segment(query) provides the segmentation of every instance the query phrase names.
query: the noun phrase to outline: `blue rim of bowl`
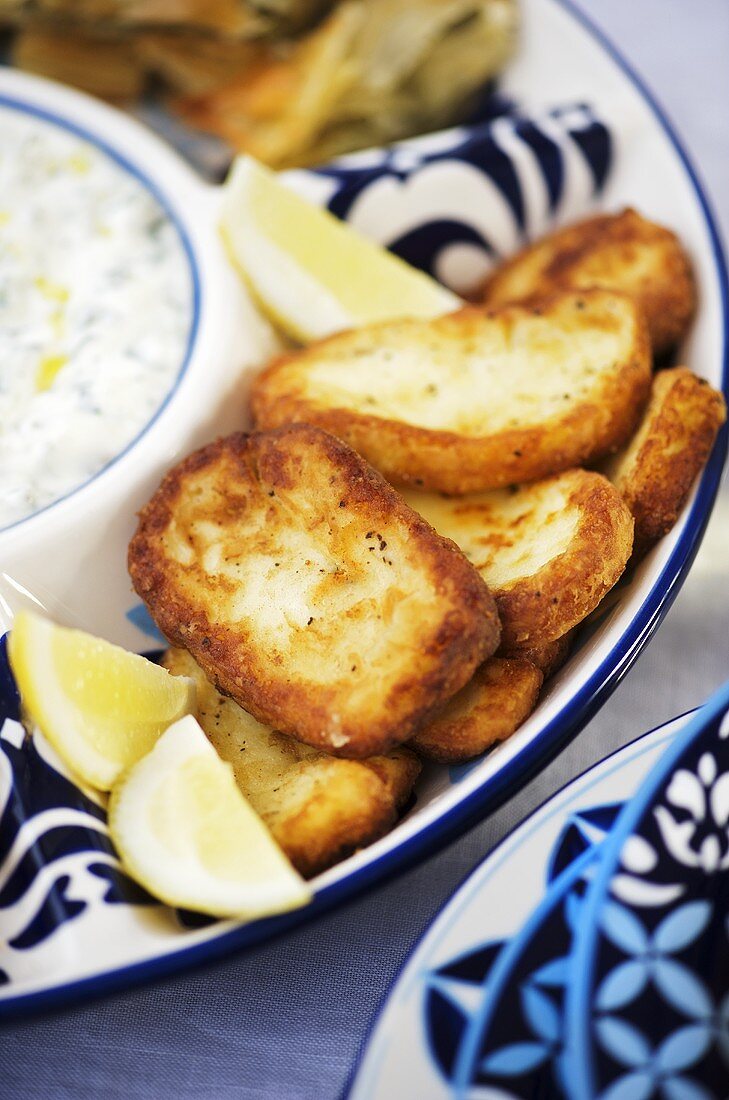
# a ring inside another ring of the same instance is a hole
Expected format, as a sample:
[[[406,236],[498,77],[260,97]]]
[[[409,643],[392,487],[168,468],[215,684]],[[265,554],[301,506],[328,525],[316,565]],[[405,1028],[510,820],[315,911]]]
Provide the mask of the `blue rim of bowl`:
[[[520,830],[533,822],[551,803],[555,802],[573,786],[582,783],[593,773],[601,771],[614,761],[614,769],[624,766],[615,759],[623,754],[629,759],[631,750],[639,751],[646,739],[663,731],[675,723],[699,713],[702,709],[696,706],[644,732],[631,741],[614,749],[605,757],[589,766],[579,774],[565,781],[562,785],[549,795],[503,836],[492,849],[471,868],[442,903],[409,949],[380,1000],[359,1048],[357,1056],[339,1096],[339,1100],[346,1100],[355,1085],[357,1076],[363,1065],[371,1043],[386,1009],[414,958],[439,925],[446,912],[458,906],[458,901],[472,881],[484,871],[486,865],[495,860]],[[684,725],[676,733],[677,738],[682,736]],[[671,750],[670,745],[663,754]]]
[[[447,812],[374,861],[323,888],[305,908],[236,928],[202,943],[183,947],[178,951],[65,984],[0,1000],[0,1022],[20,1015],[74,1004],[85,998],[102,996],[144,982],[154,981],[266,941],[306,923],[374,883],[386,881],[404,867],[433,854],[480,819],[486,811],[493,812],[517,788],[527,783],[563,746],[581,730],[620,683],[672,605],[699,548],[719,486],[729,439],[729,425],[724,426],[701,478],[683,531],[662,571],[628,629],[596,671],[533,743]],[[720,295],[723,325],[722,390],[729,397],[729,279],[725,255],[709,200],[688,155],[671,122],[641,78],[597,26],[569,0],[551,0],[566,11],[599,44],[646,103],[683,166],[699,204],[710,240]]]
[[[595,957],[594,933],[598,914],[608,895],[610,884],[616,872],[625,843],[634,832],[669,776],[684,756],[729,709],[729,683],[724,683],[697,712],[663,755],[656,767],[646,778],[634,796],[624,807],[606,840],[599,866],[587,894],[575,945],[575,983],[568,987],[565,1009],[567,1044],[566,1052],[573,1096],[590,1097],[594,1096],[593,1063],[588,1052],[587,1035],[591,1016],[590,992],[594,983]],[[580,1032],[574,1038],[573,1019]]]
[[[0,94],[0,107],[6,107],[42,120],[73,134],[97,148],[129,175],[136,179],[155,200],[174,227],[186,257],[191,278],[192,300],[192,312],[185,350],[172,386],[159,406],[137,435],[116,455],[92,476],[63,495],[24,517],[0,528],[0,537],[58,506],[88,487],[124,458],[150,430],[163,413],[178,390],[186,373],[196,345],[202,304],[202,293],[198,262],[186,228],[171,202],[155,182],[131,160],[94,132],[74,122],[63,115],[11,95]]]

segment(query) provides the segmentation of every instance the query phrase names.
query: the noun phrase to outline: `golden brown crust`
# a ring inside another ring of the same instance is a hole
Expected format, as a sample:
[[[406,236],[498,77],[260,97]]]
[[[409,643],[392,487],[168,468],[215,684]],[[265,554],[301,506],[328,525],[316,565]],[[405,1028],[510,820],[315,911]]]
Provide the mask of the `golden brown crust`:
[[[231,764],[239,788],[266,824],[292,863],[306,878],[318,873],[383,835],[392,826],[400,809],[409,798],[422,765],[412,751],[402,747],[385,756],[362,761],[344,761],[322,753],[259,723],[229,698],[220,695],[188,652],[171,648],[161,661],[173,674],[193,677],[197,690],[197,716],[201,726],[221,758]]]
[[[364,759],[360,763],[374,771],[385,786],[397,809],[402,810],[410,799],[415,783],[422,769],[420,761],[416,755],[405,746],[398,746],[387,754]]]
[[[578,293],[560,293],[539,308],[505,307],[488,313],[472,308],[430,321],[389,322],[339,334],[277,359],[254,381],[250,405],[257,427],[269,428],[297,421],[315,423],[345,440],[393,482],[457,495],[534,480],[614,452],[631,436],[649,392],[651,372],[650,344],[643,319],[629,299],[597,289]],[[409,396],[388,402],[397,415],[375,415],[366,409],[381,398],[353,393],[366,377],[374,394],[380,393],[384,376],[377,364],[387,373],[393,361],[401,364]],[[428,419],[426,391],[432,388],[445,410],[438,421],[453,428],[425,426],[414,418]],[[482,356],[490,392],[476,392],[481,372],[479,350],[487,340],[502,350]],[[320,381],[324,369],[340,388],[338,395]],[[550,389],[536,418],[539,385]],[[456,385],[462,386],[455,411],[450,408]],[[493,401],[500,401],[499,424],[494,426]],[[426,367],[439,381],[422,384]],[[467,380],[458,365],[471,363]],[[513,384],[513,401],[501,392]],[[526,398],[523,380],[532,370]],[[457,426],[469,422],[469,434]],[[432,352],[435,339],[440,360]]]
[[[487,280],[483,290],[483,302],[491,307],[517,301],[532,302],[553,294],[557,289],[599,287],[619,291],[631,296],[645,313],[654,354],[663,354],[680,341],[686,333],[696,308],[696,290],[690,262],[676,235],[667,229],[649,221],[631,208],[616,214],[599,214],[552,233],[526,248],[504,264]]]
[[[502,635],[507,646],[520,646],[535,638],[546,641],[561,637],[584,619],[599,603],[620,578],[630,557],[633,543],[633,523],[630,513],[613,493],[606,478],[587,482],[588,471],[574,471],[585,475],[569,495],[570,506],[578,510],[580,517],[576,534],[568,550],[536,573],[494,592],[503,627]]]
[[[634,559],[639,559],[672,528],[685,503],[695,479],[707,461],[719,431],[726,418],[726,405],[723,395],[684,366],[659,372],[655,377],[648,406],[638,432],[625,450],[614,457],[604,470],[624,498],[635,519]]]
[[[374,771],[358,761],[327,758],[302,764],[297,779],[300,783],[305,769],[308,782],[304,793],[297,798],[292,792],[285,813],[271,816],[268,823],[272,833],[291,861],[304,877],[308,878],[325,870],[383,836],[397,821],[397,808],[387,788]]]
[[[559,670],[569,657],[575,632],[574,628],[558,638],[547,641],[542,641],[534,637],[525,645],[515,645],[510,648],[500,647],[497,656],[513,658],[522,658],[529,661],[542,672],[545,681]]]
[[[351,448],[316,428],[300,424],[272,432],[232,435],[195,452],[169,472],[141,516],[128,553],[132,582],[164,634],[175,644],[188,649],[212,681],[259,720],[333,754],[355,758],[373,756],[408,738],[431,713],[468,681],[474,670],[499,644],[499,624],[494,602],[483,581],[453,543],[440,537]]]
[[[509,492],[502,491],[464,498],[444,498],[429,494],[407,493],[408,502],[443,534],[456,541],[483,576],[495,597],[502,624],[502,651],[510,652],[534,645],[541,646],[563,636],[589,614],[620,577],[631,555],[633,519],[621,496],[603,475],[581,470],[573,470]]]
[[[494,744],[511,736],[527,718],[536,705],[543,678],[540,670],[523,658],[491,658],[477,672],[471,682],[449,702],[439,716],[415,735],[410,744],[423,758],[445,764],[460,763],[479,755]]]

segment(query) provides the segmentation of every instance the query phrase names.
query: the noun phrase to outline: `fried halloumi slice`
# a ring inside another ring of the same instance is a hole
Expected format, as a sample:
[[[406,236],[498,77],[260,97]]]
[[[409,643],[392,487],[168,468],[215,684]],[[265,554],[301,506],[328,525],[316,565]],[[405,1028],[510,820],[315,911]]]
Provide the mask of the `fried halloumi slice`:
[[[566,288],[579,290],[596,287],[623,292],[633,298],[645,314],[654,353],[662,354],[679,342],[686,332],[696,308],[696,292],[690,261],[679,240],[673,232],[644,218],[631,208],[616,214],[599,214],[552,233],[520,252],[496,271],[487,281],[484,288],[484,301],[490,308],[512,302],[532,302]]]
[[[543,678],[542,672],[526,659],[495,657],[486,662],[477,672],[469,684],[450,700],[441,713],[416,734],[409,744],[425,759],[447,764],[460,763],[479,755],[494,744],[510,737],[527,718],[536,705]]]
[[[625,297],[598,290],[582,294],[562,293],[539,309],[510,307],[490,313],[471,308],[432,320],[406,320],[374,325],[330,337],[272,363],[253,384],[252,409],[257,425],[267,428],[298,420],[315,423],[348,441],[391,481],[454,494],[479,491],[533,480],[616,451],[631,436],[650,388],[650,351],[644,323],[634,304]]]
[[[626,448],[604,466],[603,471],[622,495],[635,519],[634,557],[639,558],[670,530],[676,521],[698,474],[706,463],[720,429],[726,418],[726,405],[723,395],[684,366],[659,372],[655,375],[650,399],[640,427]]]
[[[386,833],[409,798],[421,767],[418,758],[409,749],[400,747],[388,755],[361,761],[339,760],[260,723],[237,704],[217,691],[188,652],[171,648],[161,661],[172,674],[190,677],[196,682],[197,719],[221,758],[231,764],[239,788],[268,827],[295,867],[307,877],[320,872]]]
[[[533,636],[529,642],[521,645],[514,645],[510,647],[499,647],[498,657],[523,658],[535,665],[542,673],[545,681],[560,669],[569,656],[574,638],[575,627],[556,639],[542,642]]]
[[[499,643],[499,623],[494,601],[481,577],[455,545],[437,535],[368,464],[345,444],[313,426],[297,425],[273,432],[231,435],[197,451],[173,469],[143,511],[129,550],[129,566],[134,586],[164,634],[175,644],[188,649],[218,688],[263,722],[335,755],[357,758],[375,755],[408,738],[439,705],[461,688]]]
[[[544,644],[561,637],[592,611],[621,575],[632,552],[633,518],[617,490],[601,474],[575,469],[526,486],[460,498],[406,491],[404,498],[442,534],[454,541],[477,568],[495,597],[502,624],[502,648],[508,652],[515,647]]]

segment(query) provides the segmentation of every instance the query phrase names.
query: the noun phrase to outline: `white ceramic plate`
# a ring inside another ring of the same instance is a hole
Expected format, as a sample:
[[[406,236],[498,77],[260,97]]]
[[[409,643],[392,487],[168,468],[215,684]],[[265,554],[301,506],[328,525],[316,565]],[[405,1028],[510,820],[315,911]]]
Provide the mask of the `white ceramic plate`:
[[[590,210],[633,204],[679,231],[691,254],[698,277],[701,309],[680,358],[718,387],[726,387],[727,283],[725,265],[714,222],[690,161],[650,96],[611,48],[562,0],[525,0],[523,49],[500,87],[519,107],[488,126],[454,131],[386,150],[356,155],[317,173],[291,173],[291,184],[324,201],[364,232],[385,241],[461,289],[528,238]],[[225,923],[189,929],[159,909],[107,900],[88,852],[105,845],[103,823],[88,824],[73,787],[56,788],[58,817],[70,813],[80,831],[61,865],[34,806],[21,800],[0,821],[0,916],[15,913],[19,933],[36,919],[44,934],[35,943],[0,955],[7,982],[0,990],[0,1013],[18,1011],[159,974],[267,938],[431,852],[495,806],[577,732],[617,684],[657,627],[690,567],[714,500],[726,445],[724,433],[677,526],[632,576],[548,689],[532,717],[512,739],[466,769],[430,768],[419,783],[417,805],[390,835],[316,879],[316,900],[305,911],[241,927]],[[165,407],[132,447],[91,482],[62,501],[0,534],[0,612],[7,620],[26,600],[38,599],[50,613],[136,649],[150,649],[149,625],[129,589],[124,561],[137,507],[147,499],[165,469],[196,444],[243,422],[247,378],[274,345],[271,333],[258,319],[225,261],[215,231],[218,192],[199,182],[177,157],[132,121],[74,92],[10,72],[0,73],[0,99],[80,130],[125,163],[154,190],[183,235],[197,288],[197,320],[186,369]],[[8,753],[18,735],[9,688],[4,698]],[[2,884],[25,859],[26,883],[3,895]],[[17,781],[17,771],[6,767],[5,782]]]

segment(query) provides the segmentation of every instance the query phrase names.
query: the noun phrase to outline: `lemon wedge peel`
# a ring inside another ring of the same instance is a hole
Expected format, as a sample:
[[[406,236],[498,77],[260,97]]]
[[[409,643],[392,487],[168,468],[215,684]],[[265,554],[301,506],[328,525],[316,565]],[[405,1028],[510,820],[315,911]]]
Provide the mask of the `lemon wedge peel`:
[[[65,764],[82,781],[99,790],[109,790],[123,771],[147,753],[167,726],[195,710],[195,683],[186,677],[174,677],[151,661],[84,632],[59,626],[34,612],[21,610],[16,617],[9,637],[8,652],[27,724],[38,728]]]
[[[220,227],[228,254],[264,312],[288,335],[303,343],[355,326],[402,317],[431,318],[460,308],[464,302],[430,277],[364,237],[331,214],[300,197],[250,156],[238,156],[224,187]]]
[[[152,894],[171,906],[195,910],[215,916],[250,920],[304,906],[311,898],[311,890],[295,870],[235,783],[232,768],[218,757],[196,720],[189,715],[175,723],[161,736],[150,752],[124,775],[111,793],[108,830],[127,871]]]

